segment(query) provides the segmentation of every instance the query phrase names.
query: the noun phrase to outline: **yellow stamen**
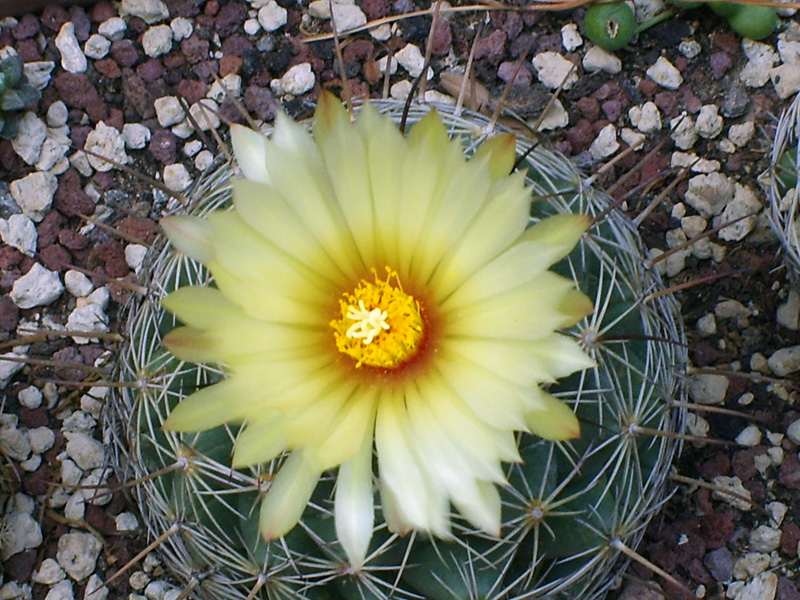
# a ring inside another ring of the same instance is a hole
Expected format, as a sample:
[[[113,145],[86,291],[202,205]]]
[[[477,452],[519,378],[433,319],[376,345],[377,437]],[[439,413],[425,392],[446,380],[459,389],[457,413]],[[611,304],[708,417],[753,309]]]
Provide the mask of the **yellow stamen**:
[[[352,293],[344,293],[340,300],[341,318],[330,321],[338,350],[356,360],[356,368],[364,365],[386,368],[394,368],[412,359],[419,349],[423,336],[423,322],[418,301],[403,291],[397,272],[386,266],[386,281],[378,279],[377,272],[374,268],[375,283],[361,280]]]

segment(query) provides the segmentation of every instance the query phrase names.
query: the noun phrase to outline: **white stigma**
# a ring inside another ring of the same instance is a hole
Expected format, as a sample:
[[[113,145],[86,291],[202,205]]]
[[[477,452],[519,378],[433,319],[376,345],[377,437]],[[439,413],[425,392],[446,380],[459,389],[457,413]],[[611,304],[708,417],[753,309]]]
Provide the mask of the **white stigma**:
[[[346,332],[347,337],[356,339],[363,338],[364,345],[369,345],[379,333],[390,328],[386,320],[388,313],[378,308],[371,310],[367,310],[364,304],[363,300],[359,300],[358,308],[348,305],[347,318],[356,321]]]

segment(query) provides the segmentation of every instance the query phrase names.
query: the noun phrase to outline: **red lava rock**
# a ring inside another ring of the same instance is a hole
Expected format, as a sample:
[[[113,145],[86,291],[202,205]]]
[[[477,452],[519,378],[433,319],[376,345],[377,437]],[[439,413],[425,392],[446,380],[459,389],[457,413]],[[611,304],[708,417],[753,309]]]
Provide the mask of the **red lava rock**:
[[[266,121],[270,121],[274,118],[278,108],[278,102],[269,88],[254,85],[250,85],[245,90],[243,99],[245,107],[254,115],[259,119]]]
[[[153,83],[162,77],[164,73],[164,69],[161,63],[161,61],[156,58],[152,58],[138,65],[136,71],[137,75],[144,81],[148,83]]]
[[[797,556],[797,546],[800,539],[800,526],[791,521],[783,524],[780,546],[783,553],[791,558]]]
[[[659,88],[658,84],[653,81],[649,79],[644,79],[639,82],[639,89],[644,95],[648,96],[652,96],[656,94]]]
[[[90,18],[97,23],[102,23],[110,18],[118,16],[118,14],[116,10],[110,2],[104,0],[93,5],[90,10]]]
[[[583,116],[590,121],[596,120],[599,116],[600,112],[600,105],[597,99],[589,96],[582,96],[576,103],[576,107]]]
[[[87,247],[88,242],[88,238],[84,235],[76,231],[69,229],[62,229],[59,233],[58,237],[59,243],[70,251],[81,250]]]
[[[601,105],[602,110],[609,122],[615,122],[620,116],[623,108],[622,104],[619,100],[614,99],[603,102]]]
[[[678,565],[677,555],[674,550],[667,545],[663,540],[647,546],[647,554],[654,563],[671,573],[675,571]]]
[[[95,122],[106,119],[109,113],[106,106],[96,89],[85,73],[74,73],[64,72],[58,74],[53,80],[60,97],[69,107],[82,109],[86,111],[92,121]]]
[[[35,39],[24,39],[17,42],[16,47],[19,57],[25,62],[32,62],[41,61],[43,58],[38,45]]]
[[[41,19],[42,26],[57,34],[63,25],[70,20],[69,13],[59,4],[50,3],[44,8]]]
[[[657,93],[654,98],[654,102],[665,114],[669,118],[676,117],[678,104],[677,92],[667,91]]]
[[[245,5],[237,2],[230,2],[222,6],[222,7],[216,15],[214,22],[215,29],[221,38],[229,36],[242,26],[248,15],[247,9]]]
[[[88,524],[105,535],[116,533],[116,524],[114,518],[102,507],[91,504],[86,505],[84,520]],[[99,490],[99,493],[103,493],[106,490]]]
[[[229,74],[238,73],[243,63],[241,56],[226,55],[221,58],[219,62],[220,76],[224,77]]]
[[[712,76],[715,80],[718,80],[734,65],[729,55],[723,51],[719,51],[712,54],[709,58],[709,64],[711,68]]]
[[[575,126],[569,129],[566,133],[566,138],[572,146],[575,153],[579,153],[589,148],[595,137],[595,133],[592,127],[592,122],[586,119],[581,119]]]
[[[153,96],[147,84],[132,70],[126,69],[123,74],[122,85],[123,95],[125,99],[124,108],[126,114],[134,113],[144,120],[156,117],[153,102]]]
[[[732,462],[733,473],[743,481],[749,480],[758,475],[758,471],[755,467],[754,462],[755,457],[766,453],[766,446],[761,445],[739,451],[734,454]]]
[[[94,65],[98,72],[99,72],[106,77],[112,79],[117,79],[122,75],[122,71],[117,63],[112,57],[106,57],[95,61]]]
[[[502,25],[502,29],[506,34],[509,40],[515,40],[520,34],[525,26],[522,18],[518,12],[512,12],[510,11],[505,13],[505,19]],[[501,14],[499,13],[491,13],[494,14]]]
[[[721,32],[713,34],[713,45],[730,54],[737,55],[740,51],[741,40],[737,35],[732,32]]]
[[[785,577],[782,576],[778,578],[776,600],[800,600],[800,591],[797,584]]]
[[[160,231],[158,224],[151,219],[142,217],[128,216],[114,226],[119,231],[134,237],[148,244],[154,242]]]
[[[198,102],[201,99],[205,97],[208,87],[207,85],[200,81],[189,79],[183,79],[177,84],[177,93],[188,101],[191,104]]]
[[[64,223],[64,218],[56,211],[49,211],[42,220],[36,227],[37,231],[37,242],[40,249],[51,244],[57,240],[58,234]]]
[[[701,534],[704,540],[706,548],[711,550],[719,548],[725,545],[734,533],[736,522],[730,515],[716,512],[706,513],[702,518],[702,523]]]
[[[22,159],[15,152],[9,140],[0,140],[0,167],[10,174],[24,169],[26,165]]]
[[[63,247],[56,243],[54,243],[41,249],[39,254],[42,262],[49,269],[53,271],[62,271],[70,268],[71,256]]]
[[[80,42],[85,42],[91,34],[91,21],[82,6],[74,5],[69,8],[69,19],[73,22],[76,39]]]
[[[210,83],[214,81],[214,74],[218,75],[219,68],[218,67],[218,62],[214,60],[209,60],[198,63],[192,66],[192,72],[200,79],[210,84]]]
[[[343,56],[345,63],[359,62],[371,59],[374,55],[374,45],[368,40],[355,40],[345,48],[343,52]]]
[[[19,319],[19,309],[8,296],[2,296],[0,299],[0,330],[7,331],[14,331],[18,325]]]
[[[227,56],[241,56],[246,52],[254,48],[253,44],[247,36],[239,34],[234,34],[224,39],[221,48],[222,53]]]
[[[8,576],[10,580],[14,580],[20,582],[28,582],[35,567],[37,562],[37,550],[27,550],[11,557],[4,562],[5,572]]]
[[[162,163],[166,165],[172,164],[176,161],[177,145],[174,134],[171,131],[163,129],[158,129],[152,134],[148,149],[153,156]]]
[[[44,406],[33,410],[23,407],[18,410],[18,415],[20,423],[30,428],[42,427],[47,425],[49,421],[48,410]]]
[[[715,454],[714,456],[700,465],[698,470],[701,476],[705,479],[712,479],[717,476],[722,475],[728,475],[731,467],[731,462],[727,455],[723,454]]]
[[[48,466],[43,464],[37,471],[30,473],[26,473],[22,480],[22,487],[26,494],[36,497],[47,493],[52,488],[47,484],[53,481],[53,474]]]
[[[131,67],[137,63],[139,59],[139,55],[135,46],[131,40],[122,39],[120,40],[116,40],[111,44],[110,55],[120,67]]]
[[[124,119],[122,111],[119,108],[113,107],[109,109],[109,116],[105,122],[107,126],[113,127],[121,133],[123,129]]]
[[[92,250],[92,256],[101,261],[108,275],[112,277],[123,277],[129,273],[129,267],[125,259],[124,250],[122,244],[115,240],[113,240],[99,245]]]
[[[499,65],[497,75],[500,79],[507,83],[513,78],[516,71],[516,76],[514,80],[514,86],[531,86],[533,79],[533,75],[523,64],[517,72],[517,62],[505,61]]]
[[[82,189],[79,175],[75,169],[71,168],[59,177],[59,184],[54,197],[54,206],[58,211],[67,216],[86,215],[91,215],[95,209],[95,204]]]
[[[391,8],[388,0],[362,0],[360,3],[360,7],[370,21],[385,17],[389,14]]]
[[[703,105],[702,100],[695,95],[691,85],[682,85],[680,90],[685,108],[690,113],[694,114],[700,111]]]
[[[213,16],[217,14],[219,10],[219,2],[216,0],[209,0],[206,4],[204,11],[204,15]]]
[[[22,260],[23,256],[17,249],[6,245],[0,246],[0,268],[6,270],[18,264]]]
[[[10,29],[14,39],[19,40],[27,39],[32,37],[39,33],[40,29],[40,23],[38,18],[34,14],[28,13],[21,16],[17,25]]]
[[[708,572],[699,558],[695,558],[690,561],[687,569],[690,575],[695,582],[707,585],[714,583],[714,579]]]
[[[475,51],[474,58],[477,60],[484,58],[493,65],[497,65],[503,57],[505,46],[507,39],[506,33],[500,30],[495,30],[489,36],[479,40],[475,45]]]
[[[195,34],[190,37],[181,41],[181,51],[190,64],[194,64],[206,59],[209,53],[209,41],[201,39]]]

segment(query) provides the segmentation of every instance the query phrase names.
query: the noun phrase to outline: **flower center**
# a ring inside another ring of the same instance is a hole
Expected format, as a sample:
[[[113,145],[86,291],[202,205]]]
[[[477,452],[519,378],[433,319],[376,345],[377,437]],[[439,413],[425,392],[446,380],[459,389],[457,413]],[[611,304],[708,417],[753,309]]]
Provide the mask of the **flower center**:
[[[356,360],[356,368],[364,365],[391,369],[402,365],[414,357],[420,348],[423,337],[423,321],[418,300],[403,291],[397,272],[386,266],[386,281],[378,279],[377,271],[373,268],[374,282],[362,279],[351,293],[344,293],[340,301],[341,317],[330,322],[338,351]]]

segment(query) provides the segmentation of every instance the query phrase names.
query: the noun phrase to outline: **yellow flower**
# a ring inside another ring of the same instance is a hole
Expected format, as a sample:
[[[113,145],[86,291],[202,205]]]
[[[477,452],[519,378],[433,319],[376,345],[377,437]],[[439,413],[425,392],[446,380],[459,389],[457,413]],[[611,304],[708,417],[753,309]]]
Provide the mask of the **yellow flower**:
[[[298,521],[323,471],[339,467],[333,508],[338,537],[354,569],[363,565],[374,526],[373,455],[375,451],[382,511],[390,530],[402,533],[416,530],[449,537],[451,505],[473,526],[496,536],[501,526],[499,486],[505,484],[502,461],[520,461],[515,434],[523,430],[554,441],[579,436],[579,424],[570,409],[539,387],[592,364],[572,339],[555,331],[571,325],[591,311],[591,302],[568,280],[546,270],[571,250],[589,224],[584,215],[553,216],[528,229],[531,197],[522,173],[509,174],[515,159],[514,136],[504,134],[487,140],[468,161],[459,140],[451,140],[434,110],[403,136],[391,120],[366,104],[355,122],[332,96],[322,95],[311,133],[285,116],[279,116],[272,139],[236,125],[232,130],[233,148],[244,178],[233,181],[233,209],[201,217],[179,216],[164,219],[163,227],[175,247],[208,266],[217,287],[184,287],[168,295],[162,304],[185,324],[166,335],[165,344],[181,360],[222,363],[227,379],[192,394],[175,408],[163,427],[178,431],[199,431],[228,422],[245,424],[234,446],[234,467],[263,463],[289,451],[262,502],[259,527],[267,540],[286,534]]]

